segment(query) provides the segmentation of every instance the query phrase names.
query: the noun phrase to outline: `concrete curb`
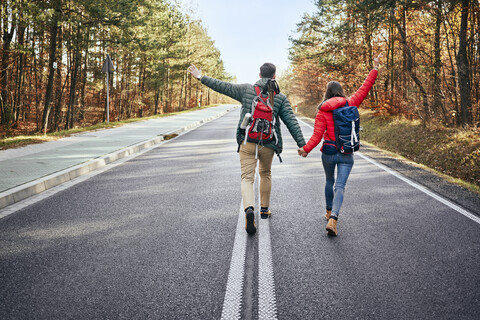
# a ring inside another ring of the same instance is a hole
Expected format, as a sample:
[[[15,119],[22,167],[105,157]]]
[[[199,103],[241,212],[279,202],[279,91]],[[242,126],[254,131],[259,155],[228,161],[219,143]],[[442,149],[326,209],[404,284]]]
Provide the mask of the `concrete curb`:
[[[216,115],[201,120],[159,136],[124,148],[105,155],[57,172],[33,181],[23,184],[0,193],[0,210],[6,207],[52,188],[95,170],[102,168],[111,163],[151,147],[164,141],[164,136],[175,134],[179,134],[196,128],[207,122],[217,119],[231,111],[233,107]]]

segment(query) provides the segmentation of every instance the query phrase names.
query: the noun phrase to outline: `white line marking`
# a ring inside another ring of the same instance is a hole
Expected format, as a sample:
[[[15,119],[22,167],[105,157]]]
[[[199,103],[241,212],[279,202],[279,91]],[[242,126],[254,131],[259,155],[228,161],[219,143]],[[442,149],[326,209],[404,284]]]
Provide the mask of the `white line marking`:
[[[480,224],[480,218],[474,215],[466,210],[444,198],[432,192],[423,186],[422,186],[403,176],[399,173],[381,164],[367,156],[359,152],[356,153],[356,154],[387,172],[400,179],[408,184],[430,196],[435,199],[451,208],[460,213],[466,217]]]
[[[420,185],[405,177],[399,173],[391,169],[386,166],[381,164],[360,152],[356,152],[356,154],[380,168],[385,171],[405,182],[415,188],[421,191],[435,199],[440,202],[453,209],[461,214],[479,224],[480,224],[480,217],[477,216],[464,209],[448,200],[436,194],[429,190],[425,187]],[[297,119],[307,126],[313,129],[313,127],[309,124],[300,119]]]
[[[257,234],[258,232],[258,282],[259,280],[258,289],[258,318],[261,320],[277,320],[277,313],[275,291],[273,267],[270,232],[270,218],[264,219],[259,218]],[[261,209],[260,198],[258,166],[257,165],[256,176],[256,185],[258,189],[257,208]]]
[[[242,303],[243,290],[245,263],[246,252],[247,234],[244,227],[245,222],[243,204],[241,203],[239,211],[237,226],[232,254],[225,297],[222,312],[221,319],[240,319]]]
[[[277,319],[277,314],[274,279],[273,266],[271,248],[270,228],[269,226],[270,222],[270,219],[260,219],[259,224],[259,292],[259,309],[258,314],[260,320]]]

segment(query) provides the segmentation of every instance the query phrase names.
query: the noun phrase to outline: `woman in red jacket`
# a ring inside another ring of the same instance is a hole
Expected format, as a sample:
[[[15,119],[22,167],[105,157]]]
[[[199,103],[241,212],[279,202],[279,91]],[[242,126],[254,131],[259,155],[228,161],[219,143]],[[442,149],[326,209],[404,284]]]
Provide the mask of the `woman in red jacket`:
[[[380,53],[374,60],[374,69],[371,70],[363,84],[354,95],[347,99],[346,98],[341,85],[336,81],[328,82],[323,101],[318,108],[319,110],[315,119],[314,131],[312,136],[306,145],[298,150],[299,155],[305,157],[320,143],[323,137],[324,141],[321,149],[322,153],[322,161],[326,177],[325,193],[326,203],[326,214],[325,216],[328,221],[326,228],[329,235],[337,236],[337,230],[336,226],[339,213],[343,200],[345,186],[354,163],[353,154],[344,154],[337,151],[335,145],[334,123],[333,119],[332,110],[343,107],[347,101],[349,106],[359,106],[364,100],[377,78],[379,61],[382,55]],[[334,175],[337,166],[337,177],[336,182]],[[326,149],[330,149],[331,153]]]

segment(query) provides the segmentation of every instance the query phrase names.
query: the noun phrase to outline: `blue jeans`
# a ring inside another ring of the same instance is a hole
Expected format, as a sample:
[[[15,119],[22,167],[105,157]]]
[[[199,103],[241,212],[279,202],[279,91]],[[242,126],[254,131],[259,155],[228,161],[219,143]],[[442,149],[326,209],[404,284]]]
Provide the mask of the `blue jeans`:
[[[337,153],[332,155],[328,155],[322,152],[322,161],[326,177],[325,194],[327,210],[331,210],[331,216],[338,218],[339,212],[343,201],[345,186],[354,163],[354,159],[353,154],[345,154]],[[337,167],[337,178],[335,181],[335,167]]]

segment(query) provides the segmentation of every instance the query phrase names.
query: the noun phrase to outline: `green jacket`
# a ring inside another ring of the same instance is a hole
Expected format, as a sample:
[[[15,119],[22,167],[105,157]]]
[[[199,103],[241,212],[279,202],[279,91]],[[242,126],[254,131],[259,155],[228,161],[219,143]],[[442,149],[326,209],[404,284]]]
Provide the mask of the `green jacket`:
[[[244,142],[245,130],[240,129],[240,125],[246,113],[251,112],[252,102],[256,95],[254,85],[248,84],[234,84],[205,76],[201,78],[201,83],[218,92],[228,96],[240,102],[242,106],[240,117],[237,127],[237,131],[236,138],[239,145]],[[275,123],[275,127],[278,143],[273,142],[263,145],[273,149],[279,154],[282,152],[283,148],[279,117],[283,122],[296,142],[299,148],[306,144],[300,127],[287,98],[284,94],[280,93],[274,96],[273,116],[276,117]],[[263,77],[254,84],[261,88],[264,87],[268,79]]]

